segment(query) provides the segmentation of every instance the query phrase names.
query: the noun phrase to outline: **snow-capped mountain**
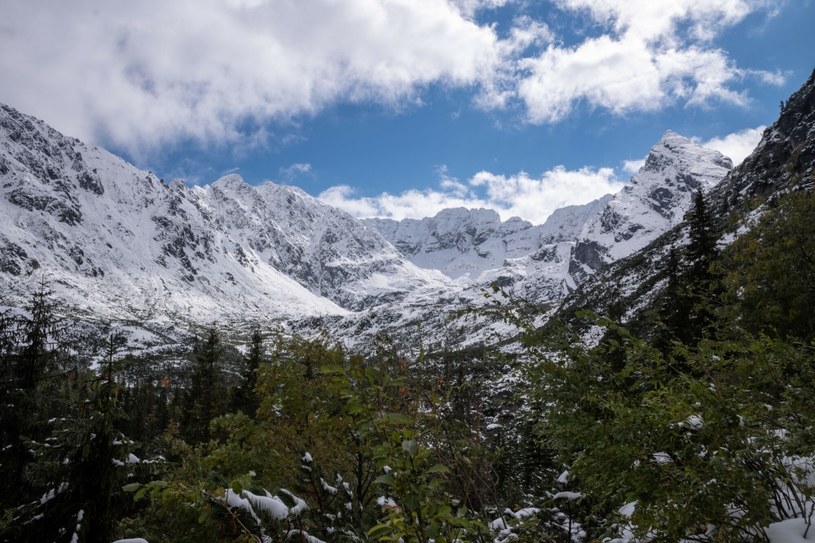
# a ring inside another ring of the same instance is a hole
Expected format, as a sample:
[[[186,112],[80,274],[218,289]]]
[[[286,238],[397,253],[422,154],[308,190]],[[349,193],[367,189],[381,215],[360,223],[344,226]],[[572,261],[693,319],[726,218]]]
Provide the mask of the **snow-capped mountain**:
[[[536,225],[515,216],[503,222],[496,211],[487,209],[474,209],[456,208],[443,210],[433,217],[397,221],[390,219],[367,219],[363,221],[373,226],[406,257],[419,267],[439,270],[449,277],[469,283],[478,282],[482,273],[495,270],[506,265],[508,261],[531,256],[537,253],[545,246],[577,239],[588,221],[592,218],[608,203],[612,196],[608,195],[587,204],[569,206],[556,210],[543,225]]]
[[[401,299],[408,291],[446,289],[445,277],[437,272],[422,270],[405,260],[378,234],[345,213],[316,200],[299,189],[268,183],[257,188],[246,184],[237,175],[228,176],[207,187],[188,187],[177,180],[169,184],[105,151],[64,136],[35,119],[4,106],[0,110],[0,275],[6,305],[18,305],[43,278],[64,303],[107,318],[133,319],[180,318],[204,323],[233,318],[278,318],[326,314],[342,314],[385,301]]]
[[[600,212],[587,222],[578,238],[575,251],[576,273],[578,281],[610,263],[630,255],[644,247],[659,236],[682,221],[691,204],[693,195],[697,190],[708,191],[725,177],[732,167],[732,161],[717,151],[705,147],[668,129],[651,150],[643,166],[627,185],[610,200]]]
[[[777,195],[796,190],[812,190],[815,186],[815,71],[805,84],[785,102],[778,120],[764,131],[761,140],[750,156],[729,172],[726,177],[709,190],[707,200],[713,222],[711,229],[719,238],[720,245],[725,245],[750,228]],[[687,224],[680,222],[639,250],[605,268],[591,279],[582,283],[579,288],[564,301],[559,311],[561,318],[568,320],[581,309],[589,308],[605,314],[612,305],[625,309],[624,319],[634,321],[648,308],[667,282],[669,255],[670,249],[679,250],[687,243]]]
[[[513,296],[540,303],[552,303],[560,301],[583,280],[610,263],[635,252],[681,221],[690,206],[693,194],[697,189],[707,191],[723,178],[732,166],[731,159],[668,130],[650,152],[642,168],[618,194],[610,195],[581,206],[572,206],[555,211],[543,225],[533,225],[516,217],[503,222],[494,210],[447,209],[430,218],[401,220],[373,219],[368,221],[407,258],[419,267],[440,270],[448,276],[471,286],[482,287],[494,283],[504,288]]]
[[[449,209],[423,220],[357,220],[293,187],[274,184],[248,185],[238,175],[229,175],[206,187],[189,187],[177,180],[168,184],[106,151],[64,136],[35,119],[3,106],[0,112],[0,283],[3,287],[1,305],[20,307],[43,278],[61,302],[89,316],[115,320],[205,324],[249,321],[287,321],[303,332],[317,327],[364,341],[380,331],[403,333],[410,328],[424,328],[434,338],[482,338],[496,327],[482,316],[466,316],[466,310],[490,307],[492,286],[503,289],[498,295],[555,307],[582,281],[605,265],[640,248],[681,219],[696,188],[706,189],[725,175],[730,164],[726,158],[669,131],[652,150],[643,168],[619,194],[557,211],[541,226],[514,217],[504,222],[494,210]]]
[[[517,217],[503,223],[495,210],[455,208],[442,210],[435,216],[419,220],[409,219],[398,221],[387,219],[369,219],[365,222],[373,226],[405,256],[418,266],[442,271],[448,277],[475,281],[482,272],[501,267],[507,258],[517,258],[531,254],[540,247],[541,229]]]
[[[729,159],[669,130],[652,149],[643,167],[622,191],[583,205],[556,210],[543,225],[534,225],[516,218],[503,222],[493,210],[446,209],[430,219],[397,221],[377,219],[367,221],[416,265],[440,270],[462,286],[462,290],[434,300],[412,295],[397,304],[387,304],[372,311],[339,318],[327,317],[322,324],[339,337],[352,337],[363,343],[370,342],[378,330],[388,330],[406,338],[407,345],[473,345],[511,336],[513,328],[488,316],[491,304],[498,301],[503,305],[526,301],[554,310],[582,283],[614,261],[628,256],[680,222],[690,206],[692,195],[697,189],[708,190],[726,175],[731,164]]]

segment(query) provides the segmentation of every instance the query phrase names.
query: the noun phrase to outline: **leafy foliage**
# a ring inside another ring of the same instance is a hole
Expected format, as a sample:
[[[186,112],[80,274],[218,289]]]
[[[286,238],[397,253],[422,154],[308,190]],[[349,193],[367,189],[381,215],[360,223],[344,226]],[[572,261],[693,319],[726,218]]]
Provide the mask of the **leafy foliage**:
[[[153,541],[457,542],[624,541],[761,541],[770,522],[801,517],[809,527],[815,506],[815,445],[812,441],[815,352],[810,306],[813,302],[813,195],[797,192],[776,199],[752,229],[723,251],[718,250],[703,196],[698,195],[688,221],[689,247],[673,251],[664,269],[665,286],[649,313],[655,326],[644,331],[595,315],[583,315],[588,328],[603,332],[590,346],[575,332],[552,321],[541,331],[530,324],[535,312],[516,304],[501,316],[528,331],[517,354],[481,348],[457,352],[425,352],[409,360],[384,336],[376,338],[372,357],[350,356],[327,339],[273,336],[254,329],[244,357],[214,328],[182,359],[140,358],[121,351],[117,338],[88,338],[95,351],[86,357],[60,339],[68,323],[57,318],[44,285],[23,316],[0,315],[2,490],[1,541],[99,541],[138,536]],[[618,320],[628,313],[621,305],[611,316]]]

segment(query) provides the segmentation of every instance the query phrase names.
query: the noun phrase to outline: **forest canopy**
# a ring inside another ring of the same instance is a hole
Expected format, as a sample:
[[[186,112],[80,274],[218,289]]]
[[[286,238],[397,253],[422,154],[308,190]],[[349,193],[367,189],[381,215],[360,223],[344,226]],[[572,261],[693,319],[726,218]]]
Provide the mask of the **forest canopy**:
[[[243,338],[228,337],[216,327],[204,330],[190,351],[137,356],[113,334],[84,339],[83,350],[71,343],[78,321],[57,313],[46,284],[40,285],[25,311],[0,317],[0,479],[3,484],[0,541],[106,541],[139,537],[151,542],[246,541],[397,541],[425,543],[463,541],[767,541],[782,521],[807,536],[815,507],[813,499],[815,349],[815,218],[813,193],[799,190],[774,198],[753,227],[726,247],[718,245],[700,192],[687,219],[688,245],[673,249],[658,293],[635,321],[620,322],[626,310],[607,315],[584,313],[578,321],[552,319],[544,328],[533,328],[526,312],[509,309],[501,316],[527,328],[514,350],[496,347],[427,352],[409,358],[385,336],[379,337],[366,356],[345,352],[329,339],[278,335],[259,328]],[[586,323],[603,330],[599,341],[587,342],[580,332]]]

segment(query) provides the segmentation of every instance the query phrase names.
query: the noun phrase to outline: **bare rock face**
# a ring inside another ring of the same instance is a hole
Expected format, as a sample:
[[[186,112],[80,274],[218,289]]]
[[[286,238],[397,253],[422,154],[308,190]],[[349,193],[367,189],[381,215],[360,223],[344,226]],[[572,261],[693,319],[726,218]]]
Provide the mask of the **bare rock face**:
[[[763,199],[778,191],[801,186],[811,186],[815,181],[815,70],[809,78],[783,105],[779,118],[773,125],[766,129],[758,146],[733,172],[728,182],[717,188],[712,195],[713,204],[718,207],[720,213],[735,206],[749,206],[751,199],[757,198]]]

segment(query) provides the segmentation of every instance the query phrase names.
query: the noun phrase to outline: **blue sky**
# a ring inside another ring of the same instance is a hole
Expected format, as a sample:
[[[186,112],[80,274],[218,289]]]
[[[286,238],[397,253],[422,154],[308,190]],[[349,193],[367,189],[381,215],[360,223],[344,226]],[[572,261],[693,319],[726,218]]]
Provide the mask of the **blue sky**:
[[[800,86],[815,66],[815,3],[810,0],[341,0],[148,0],[133,2],[5,0],[0,9],[0,100],[42,119],[66,133],[107,148],[166,179],[181,178],[191,184],[205,184],[233,171],[252,184],[268,180],[291,184],[359,216],[422,217],[449,206],[494,207],[506,218],[515,215],[540,223],[554,208],[588,201],[620,187],[664,131],[669,128],[719,149],[739,161],[759,139],[761,128],[777,118],[779,102]]]

